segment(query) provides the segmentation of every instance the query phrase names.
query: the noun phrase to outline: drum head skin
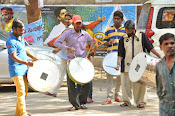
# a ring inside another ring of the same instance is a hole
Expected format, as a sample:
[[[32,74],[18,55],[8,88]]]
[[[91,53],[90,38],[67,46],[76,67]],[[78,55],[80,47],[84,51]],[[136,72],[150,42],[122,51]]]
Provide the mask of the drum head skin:
[[[118,52],[115,52],[107,54],[103,60],[103,67],[106,72],[111,75],[120,75],[121,71],[120,73],[120,67],[119,70],[116,70],[115,68],[117,65],[118,56]]]
[[[57,86],[60,81],[59,78],[59,70],[56,64],[48,60],[37,60],[36,62],[35,60],[33,67],[30,67],[27,73],[27,78],[29,83],[29,87],[30,85],[32,89],[33,88],[36,91],[45,92],[49,91]]]
[[[95,72],[94,67],[90,61],[88,59],[80,57],[78,57],[73,59],[72,59],[69,64],[68,67],[68,74],[71,80],[78,84],[84,84],[88,83],[93,79]]]
[[[147,57],[146,53],[138,53],[133,59],[130,65],[129,72],[128,71],[129,77],[129,79],[133,82],[137,82],[139,79],[140,81],[140,79],[145,71],[147,66]]]

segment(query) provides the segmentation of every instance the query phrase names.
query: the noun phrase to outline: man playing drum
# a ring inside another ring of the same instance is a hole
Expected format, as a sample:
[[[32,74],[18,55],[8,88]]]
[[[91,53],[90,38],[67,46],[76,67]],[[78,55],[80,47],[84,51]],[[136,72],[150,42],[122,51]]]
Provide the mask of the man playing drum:
[[[16,87],[17,100],[16,111],[15,116],[28,116],[26,109],[26,105],[25,100],[27,96],[28,90],[28,83],[26,75],[28,69],[27,66],[33,66],[33,62],[28,62],[27,59],[27,55],[33,59],[36,60],[38,59],[30,53],[25,47],[24,39],[21,37],[24,32],[24,25],[22,21],[18,19],[14,19],[12,26],[13,31],[10,31],[10,36],[6,42],[6,45],[8,49],[8,57],[9,69],[10,77],[12,77]]]
[[[124,25],[126,33],[120,40],[119,44],[118,55],[118,60],[116,68],[118,70],[120,66],[120,62],[121,64],[121,82],[123,101],[124,103],[119,106],[124,107],[130,105],[134,105],[136,104],[138,108],[144,108],[146,104],[147,98],[147,89],[145,85],[142,85],[138,83],[134,83],[129,80],[128,71],[133,58],[139,53],[142,52],[150,52],[150,51],[158,57],[161,58],[161,57],[156,51],[151,43],[145,33],[139,32],[135,30],[135,25],[133,21],[129,20],[124,24]],[[121,61],[122,59],[122,63]]]
[[[170,33],[165,33],[167,34],[162,35],[159,40],[160,45],[160,49],[164,52],[165,56],[156,66],[156,76],[157,94],[160,101],[159,104],[159,108],[160,116],[175,116],[175,35]]]
[[[114,25],[110,27],[107,28],[105,32],[105,37],[104,42],[107,42],[103,44],[108,47],[107,49],[107,53],[114,52],[118,52],[118,49],[119,41],[121,37],[122,36],[126,33],[124,27],[122,27],[123,15],[124,14],[120,11],[115,11],[113,15],[113,19]],[[111,75],[106,72],[107,78],[107,99],[101,104],[104,105],[112,103],[111,101],[113,98],[113,75]],[[115,101],[120,102],[123,100],[119,97],[119,93],[121,82],[121,78],[119,77],[117,77],[115,91],[115,95],[114,97]]]
[[[58,47],[59,49],[63,49],[67,50],[67,57],[69,61],[74,58],[77,57],[81,57],[85,58],[86,56],[86,44],[93,45],[91,44],[95,45],[96,42],[93,39],[86,31],[84,31],[81,29],[82,25],[82,19],[79,15],[75,15],[72,17],[72,21],[73,23],[74,29],[70,29],[66,31],[65,31],[60,35],[59,39],[56,40],[54,44],[54,46]],[[68,111],[78,110],[79,108],[83,109],[87,109],[87,107],[83,105],[86,104],[86,101],[89,94],[90,88],[90,83],[89,83],[82,85],[82,87],[79,94],[78,93],[75,84],[70,78],[67,74],[67,79],[68,91],[69,101],[73,106]],[[63,45],[62,42],[66,41],[66,45]]]

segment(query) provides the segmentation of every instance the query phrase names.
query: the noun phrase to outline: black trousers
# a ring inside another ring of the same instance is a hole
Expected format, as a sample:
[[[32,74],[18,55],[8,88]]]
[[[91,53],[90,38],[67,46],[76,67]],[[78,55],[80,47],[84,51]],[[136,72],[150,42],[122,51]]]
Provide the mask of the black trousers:
[[[68,92],[69,102],[75,107],[80,107],[80,105],[85,104],[86,104],[87,98],[89,94],[90,90],[90,83],[89,83],[82,85],[81,89],[80,90],[79,95],[75,84],[71,79],[70,80],[68,73],[67,75],[67,80]]]

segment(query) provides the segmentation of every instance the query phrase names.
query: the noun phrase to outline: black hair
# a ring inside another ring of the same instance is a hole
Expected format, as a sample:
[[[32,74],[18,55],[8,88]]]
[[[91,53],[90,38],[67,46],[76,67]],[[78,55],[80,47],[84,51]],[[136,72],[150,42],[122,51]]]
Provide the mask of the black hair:
[[[162,35],[159,40],[160,46],[162,44],[164,40],[168,40],[170,38],[174,38],[175,40],[175,35],[171,33],[166,33]]]
[[[127,29],[134,29],[135,27],[135,23],[133,21],[129,20],[125,22],[124,27]]]
[[[117,16],[121,18],[122,20],[123,18],[123,13],[120,11],[118,10],[114,12],[113,17]]]
[[[1,8],[1,12],[3,10],[8,10],[13,11],[12,8],[8,7],[5,7]]]
[[[66,7],[59,7],[55,9],[54,12],[54,13],[56,17],[60,17],[60,13],[62,9],[66,9]]]
[[[12,25],[12,29],[15,28],[19,27],[20,28],[24,27],[24,24],[22,20],[21,19],[17,19],[15,18]]]
[[[72,20],[73,14],[71,13],[66,13],[65,16],[69,16]]]

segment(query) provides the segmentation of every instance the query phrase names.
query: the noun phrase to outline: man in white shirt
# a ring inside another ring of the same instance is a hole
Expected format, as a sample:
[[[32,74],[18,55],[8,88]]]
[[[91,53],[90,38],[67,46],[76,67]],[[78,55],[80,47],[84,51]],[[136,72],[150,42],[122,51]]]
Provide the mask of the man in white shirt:
[[[61,59],[60,70],[59,68],[60,73],[59,78],[60,78],[60,82],[62,82],[62,81],[64,78],[66,74],[67,65],[67,61],[66,50],[61,49],[63,50],[60,51],[60,49],[56,48],[53,52],[54,53],[60,52],[59,51],[61,52]],[[59,36],[60,36],[62,32],[66,29],[67,29],[72,26],[73,27],[71,24],[72,24],[72,16],[74,16],[70,13],[66,13],[64,21],[65,26],[64,24],[64,29],[60,34]],[[60,83],[59,83],[56,88],[55,88],[51,90],[47,93],[45,94],[51,96],[56,97],[58,91],[61,85],[61,83]],[[54,40],[58,39],[60,38],[58,37]],[[56,33],[58,30],[55,30]],[[55,29],[54,27],[53,31]],[[58,29],[61,30],[61,28]],[[57,28],[56,25],[55,27]],[[63,23],[62,24],[63,26]]]
[[[57,18],[60,22],[61,23],[55,26],[54,27],[50,33],[48,37],[49,38],[46,38],[45,42],[44,40],[44,45],[48,45],[48,46],[52,47],[55,41],[65,29],[69,26],[70,26],[70,24],[68,25],[65,24],[64,19],[65,21],[65,16],[67,12],[65,7],[57,7],[59,8],[55,9],[54,13]],[[71,26],[72,28],[74,27],[72,26]]]

